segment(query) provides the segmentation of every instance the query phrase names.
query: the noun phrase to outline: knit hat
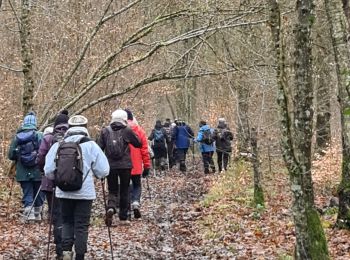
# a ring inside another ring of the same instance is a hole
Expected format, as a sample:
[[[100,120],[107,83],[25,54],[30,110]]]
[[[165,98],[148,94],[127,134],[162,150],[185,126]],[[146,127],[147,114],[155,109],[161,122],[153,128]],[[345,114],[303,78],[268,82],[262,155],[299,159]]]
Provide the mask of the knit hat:
[[[111,123],[116,122],[123,123],[121,124],[126,124],[127,122],[128,116],[127,112],[121,109],[119,109],[115,110],[112,114],[112,118]]]
[[[224,118],[219,118],[218,121],[221,122],[226,122],[226,119]]]
[[[133,115],[131,111],[132,110],[126,109],[123,110],[127,113],[127,119],[129,120],[133,120]]]
[[[70,127],[76,127],[78,126],[87,127],[88,119],[85,117],[81,115],[76,115],[69,118],[68,122],[69,126]]]
[[[56,125],[64,124],[68,124],[69,117],[68,116],[68,111],[64,109],[64,110],[61,111],[56,118],[54,123],[54,127],[58,126]]]
[[[32,125],[37,126],[37,120],[34,112],[32,111],[28,113],[27,114],[24,118],[22,126],[27,125]]]
[[[48,134],[53,133],[54,129],[52,126],[49,126],[45,128],[43,134],[43,135],[47,135]]]

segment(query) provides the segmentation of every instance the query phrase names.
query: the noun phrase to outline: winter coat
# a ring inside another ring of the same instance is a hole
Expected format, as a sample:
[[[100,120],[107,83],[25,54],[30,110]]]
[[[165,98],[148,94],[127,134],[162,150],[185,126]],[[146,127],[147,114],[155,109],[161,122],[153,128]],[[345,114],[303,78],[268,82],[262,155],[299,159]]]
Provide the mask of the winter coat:
[[[125,148],[123,158],[116,160],[107,156],[111,169],[132,169],[133,167],[131,159],[129,144],[132,144],[136,148],[141,148],[141,143],[137,135],[133,132],[131,128],[119,122],[113,122],[110,126],[113,131],[120,131],[124,141]],[[110,134],[109,130],[107,128],[103,128],[99,138],[97,142],[103,151],[105,151],[107,142],[109,142]]]
[[[145,133],[143,129],[139,125],[135,123],[131,120],[128,120],[128,124],[132,131],[137,135],[141,142],[141,148],[135,148],[133,145],[129,144],[131,159],[133,167],[131,173],[133,175],[141,175],[143,171],[143,169],[150,169],[151,167],[150,155],[149,154],[147,138]]]
[[[68,199],[91,200],[96,199],[96,195],[93,177],[93,175],[98,178],[105,178],[109,173],[110,168],[107,159],[105,155],[101,149],[95,142],[91,140],[80,144],[82,152],[83,162],[83,179],[85,179],[80,190],[74,191],[62,191],[57,186],[56,191],[56,197],[61,198]],[[56,164],[55,159],[57,152],[59,144],[57,141],[51,148],[46,156],[46,160],[44,168],[45,174],[49,179],[54,180],[54,172],[56,168]],[[69,142],[70,141],[78,142],[82,138],[89,135],[85,127],[72,127],[68,129],[66,134],[65,141]]]
[[[167,156],[166,144],[170,138],[168,136],[165,129],[160,125],[156,125],[155,127],[148,138],[148,140],[152,141],[152,147],[154,154],[155,159],[164,158],[168,157]],[[159,131],[161,131],[163,133],[164,139],[163,141],[156,141],[155,138],[155,134],[156,130]]]
[[[11,160],[16,162],[16,179],[18,182],[23,181],[41,181],[41,173],[38,167],[37,166],[29,168],[22,165],[22,164],[19,159],[18,161],[17,148],[17,143],[16,136],[12,139],[8,153],[8,158]],[[16,133],[17,133],[29,130],[37,130],[36,126],[32,125],[28,124],[30,125],[25,125],[20,128]],[[38,147],[39,147],[43,137],[42,133],[37,131],[36,134],[37,141]]]
[[[198,135],[195,140],[197,142],[199,142],[199,148],[201,152],[201,153],[206,152],[214,152],[215,150],[215,145],[214,143],[210,145],[206,144],[202,142],[203,138],[203,135],[205,131],[210,130],[212,134],[215,131],[208,126],[210,125],[202,125],[199,130]]]
[[[53,144],[54,139],[54,135],[58,133],[64,135],[68,128],[68,124],[60,124],[55,127],[55,128],[53,133],[51,133],[44,135],[43,139],[40,145],[38,155],[37,161],[40,171],[44,172],[45,158],[50,149]],[[53,181],[49,179],[45,176],[42,177],[41,186],[41,190],[45,191],[52,192],[54,183],[53,182]]]
[[[188,149],[190,145],[190,138],[191,140],[194,136],[194,134],[191,128],[187,125],[184,124],[179,126],[174,127],[172,135],[172,139],[173,141],[174,139],[176,148],[181,149]]]
[[[215,130],[213,136],[213,137],[216,142],[216,147],[218,152],[225,152],[229,153],[232,152],[231,142],[233,139],[233,134],[224,122],[220,122],[218,126]]]

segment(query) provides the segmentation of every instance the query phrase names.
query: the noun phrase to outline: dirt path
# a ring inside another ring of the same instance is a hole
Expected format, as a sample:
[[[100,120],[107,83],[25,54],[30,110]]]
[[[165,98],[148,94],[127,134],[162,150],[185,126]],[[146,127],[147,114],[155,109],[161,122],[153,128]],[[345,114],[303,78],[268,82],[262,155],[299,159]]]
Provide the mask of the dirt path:
[[[187,243],[196,232],[192,230],[191,222],[195,221],[200,215],[199,209],[195,207],[195,202],[202,198],[210,178],[205,178],[200,174],[189,174],[185,176],[177,171],[172,171],[165,176],[149,178],[150,191],[147,190],[146,180],[143,182],[142,219],[138,220],[133,219],[128,225],[122,224],[116,219],[111,230],[115,259],[203,259],[199,245]],[[13,212],[11,221],[1,219],[0,230],[0,238],[2,242],[0,246],[0,254],[6,259],[45,259],[46,254],[48,227],[47,223],[25,224],[23,230],[23,234],[18,241],[20,231],[23,226]],[[101,189],[97,182],[98,199],[94,203],[91,224],[89,231],[88,250],[87,259],[111,259],[109,242],[107,229],[103,222],[103,205]],[[51,244],[51,259],[54,259],[54,246]]]

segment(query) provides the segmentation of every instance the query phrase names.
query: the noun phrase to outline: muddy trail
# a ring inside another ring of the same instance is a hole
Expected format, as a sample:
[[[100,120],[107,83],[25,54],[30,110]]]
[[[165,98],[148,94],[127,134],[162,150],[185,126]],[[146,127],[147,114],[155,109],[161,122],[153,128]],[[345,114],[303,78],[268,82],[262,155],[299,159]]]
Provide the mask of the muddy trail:
[[[185,175],[174,169],[161,175],[148,177],[149,189],[145,179],[143,179],[142,210],[142,219],[131,218],[130,223],[122,223],[115,218],[111,229],[114,259],[211,259],[205,256],[207,250],[203,249],[200,237],[200,231],[196,229],[194,224],[201,216],[201,208],[198,203],[202,198],[215,175],[207,176],[197,171],[190,171]],[[11,202],[10,209],[10,216],[7,221],[1,213],[0,236],[0,259],[25,259],[46,259],[48,236],[48,222],[44,220],[40,223],[24,224],[19,221],[19,198],[17,202]],[[101,183],[96,180],[97,199],[94,203],[88,242],[88,252],[85,259],[111,259],[110,247],[107,228],[103,222],[104,210]],[[51,241],[50,254],[50,259],[55,259],[54,245]]]

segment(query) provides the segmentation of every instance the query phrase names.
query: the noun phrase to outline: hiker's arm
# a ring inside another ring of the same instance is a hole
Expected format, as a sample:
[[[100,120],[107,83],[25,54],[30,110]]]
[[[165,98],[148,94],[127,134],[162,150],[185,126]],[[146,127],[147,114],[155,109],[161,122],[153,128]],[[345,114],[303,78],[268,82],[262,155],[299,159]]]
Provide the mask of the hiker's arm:
[[[50,145],[48,142],[47,137],[45,139],[44,137],[39,147],[38,155],[37,159],[37,163],[40,170],[41,171],[45,170],[44,169],[45,161],[45,157],[49,151]],[[52,140],[49,141],[52,142]]]
[[[142,145],[140,149],[143,163],[144,168],[147,169],[151,168],[151,164],[149,151],[148,146],[147,137],[144,131],[142,130],[140,130],[140,135],[139,137],[141,141]]]
[[[100,148],[101,148],[104,152],[105,148],[106,145],[104,140],[105,132],[107,129],[105,128],[104,127],[101,131],[99,136],[97,140],[96,141],[96,142]]]
[[[152,141],[154,138],[154,131],[155,133],[154,128],[148,138],[148,140]]]
[[[10,147],[8,153],[8,158],[13,161],[16,161],[17,159],[17,154],[16,150],[17,144],[16,138],[13,138],[11,142]]]
[[[204,132],[200,131],[199,130],[197,138],[194,139],[195,142],[201,142],[203,138],[203,133]]]
[[[58,147],[58,143],[55,143],[51,148],[47,154],[45,158],[45,164],[44,168],[45,176],[47,176],[49,179],[54,180],[54,172],[56,168],[56,166],[55,159]]]
[[[92,142],[93,147],[92,149],[94,152],[95,150],[94,161],[92,165],[92,170],[95,176],[96,177],[100,179],[104,178],[109,175],[110,168],[107,157],[105,155],[101,148],[94,142]]]

